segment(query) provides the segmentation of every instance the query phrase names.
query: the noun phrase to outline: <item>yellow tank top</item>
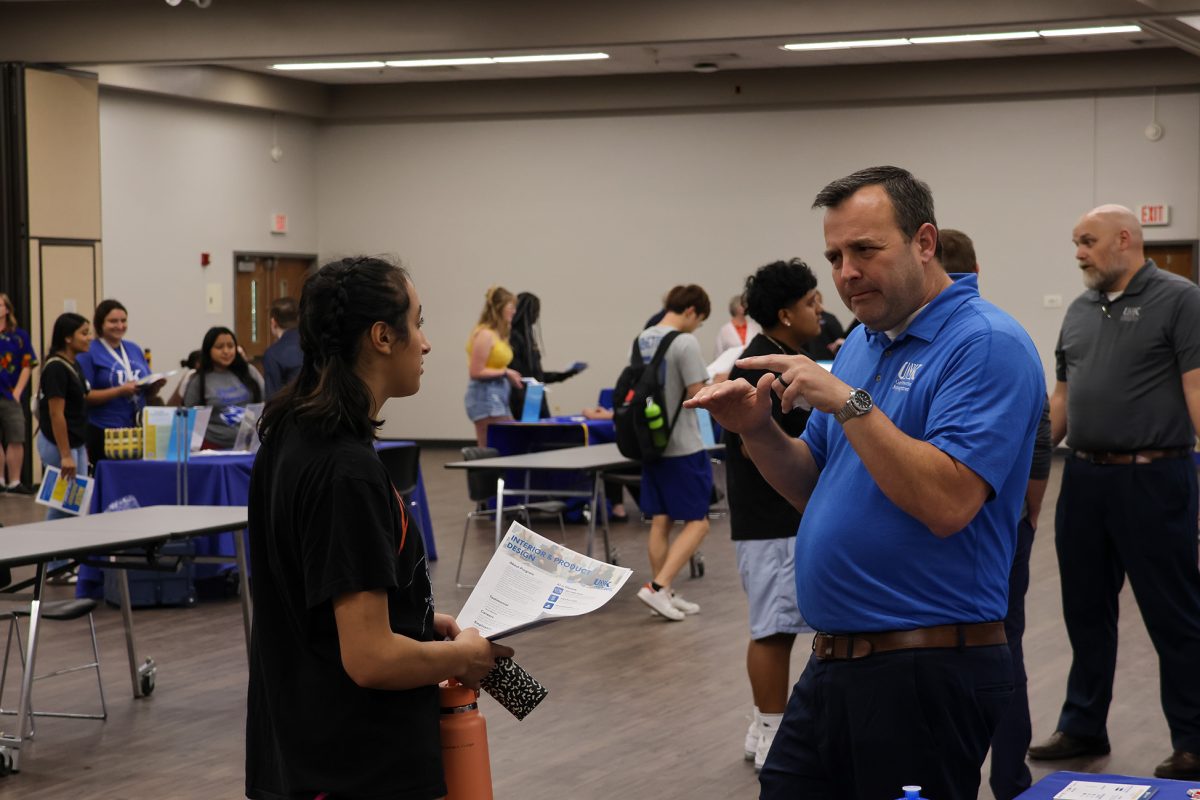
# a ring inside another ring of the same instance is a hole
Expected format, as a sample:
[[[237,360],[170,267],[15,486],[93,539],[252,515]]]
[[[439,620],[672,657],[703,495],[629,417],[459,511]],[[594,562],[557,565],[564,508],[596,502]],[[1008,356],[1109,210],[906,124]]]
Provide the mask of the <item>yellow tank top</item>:
[[[513,359],[513,352],[509,343],[502,339],[493,329],[486,329],[493,332],[493,344],[485,364],[485,368],[494,369],[506,369]],[[473,349],[473,342],[476,335],[480,330],[484,330],[484,326],[477,326],[472,332],[467,344],[466,349],[469,359]]]

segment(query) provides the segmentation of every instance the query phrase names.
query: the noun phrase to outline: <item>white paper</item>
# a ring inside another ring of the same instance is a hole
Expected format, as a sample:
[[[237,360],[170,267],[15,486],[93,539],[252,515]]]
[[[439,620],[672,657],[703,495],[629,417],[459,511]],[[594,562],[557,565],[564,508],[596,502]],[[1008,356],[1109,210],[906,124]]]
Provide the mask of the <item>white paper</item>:
[[[710,380],[719,374],[728,374],[732,369],[736,361],[744,350],[744,346],[735,346],[724,351],[707,366],[706,370]]]
[[[138,380],[137,384],[140,388],[168,378],[178,373],[178,370],[172,370],[162,373],[154,373]]]
[[[1136,785],[1116,784],[1086,781],[1073,781],[1054,796],[1054,800],[1139,800],[1147,795],[1151,788],[1148,784]]]
[[[514,521],[457,618],[460,628],[476,627],[485,638],[494,639],[565,617],[583,615],[599,609],[615,596],[631,574],[631,570],[590,558],[543,537]]]

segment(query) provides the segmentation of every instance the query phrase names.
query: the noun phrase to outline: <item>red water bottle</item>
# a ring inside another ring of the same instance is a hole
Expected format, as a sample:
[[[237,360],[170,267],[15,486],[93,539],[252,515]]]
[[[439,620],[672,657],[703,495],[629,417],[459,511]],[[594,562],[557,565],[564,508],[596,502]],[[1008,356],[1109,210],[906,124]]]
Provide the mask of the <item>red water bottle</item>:
[[[475,691],[451,679],[440,685],[441,724],[440,728],[444,773],[447,789],[446,800],[493,800],[489,753],[485,720],[478,708],[478,696]]]

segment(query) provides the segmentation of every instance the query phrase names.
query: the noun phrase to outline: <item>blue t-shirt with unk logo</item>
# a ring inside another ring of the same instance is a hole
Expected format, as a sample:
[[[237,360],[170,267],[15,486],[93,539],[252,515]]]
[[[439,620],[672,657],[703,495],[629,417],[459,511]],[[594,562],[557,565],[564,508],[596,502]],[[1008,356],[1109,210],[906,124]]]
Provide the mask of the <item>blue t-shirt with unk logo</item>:
[[[814,411],[803,435],[821,472],[798,529],[795,562],[798,604],[805,619],[819,630],[837,633],[903,630],[942,624],[994,621],[1006,617],[1009,570],[1015,546],[1015,533],[1030,469],[1033,441],[1044,402],[1045,383],[1040,360],[1028,335],[1014,319],[979,296],[976,276],[960,276],[925,307],[895,341],[859,325],[836,356],[832,372],[851,386],[867,389],[879,410],[907,435],[930,443],[979,475],[991,489],[990,497],[966,529],[942,539],[886,498],[831,415]]]
[[[131,380],[138,380],[150,376],[151,370],[140,347],[129,340],[122,340],[119,351],[111,349],[98,339],[91,341],[88,353],[79,355],[76,361],[93,389],[101,390],[123,385]],[[104,429],[136,426],[138,412],[146,405],[142,390],[131,396],[121,396],[88,408],[88,420],[91,425]],[[128,368],[119,356],[122,352],[129,362]]]

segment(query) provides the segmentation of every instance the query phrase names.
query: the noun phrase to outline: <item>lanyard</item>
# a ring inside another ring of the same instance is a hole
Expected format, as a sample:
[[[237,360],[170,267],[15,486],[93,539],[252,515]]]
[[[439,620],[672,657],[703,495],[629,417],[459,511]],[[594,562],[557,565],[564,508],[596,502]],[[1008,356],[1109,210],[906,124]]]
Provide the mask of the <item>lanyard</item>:
[[[119,354],[102,338],[98,340],[113,358],[114,362],[123,366],[125,371],[124,381],[119,382],[129,381],[135,378],[129,357],[124,348],[123,343],[119,343]]]
[[[399,505],[401,516],[401,524],[402,532],[400,546],[398,552],[402,552],[405,544],[409,525],[409,516],[405,507],[405,501],[393,484],[392,486],[393,492]]]

